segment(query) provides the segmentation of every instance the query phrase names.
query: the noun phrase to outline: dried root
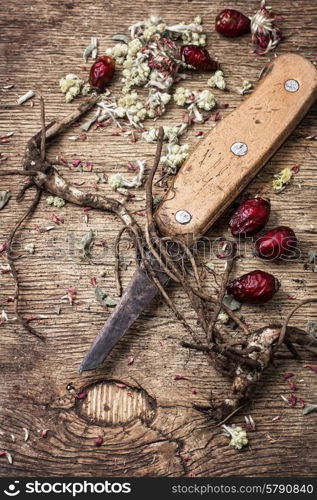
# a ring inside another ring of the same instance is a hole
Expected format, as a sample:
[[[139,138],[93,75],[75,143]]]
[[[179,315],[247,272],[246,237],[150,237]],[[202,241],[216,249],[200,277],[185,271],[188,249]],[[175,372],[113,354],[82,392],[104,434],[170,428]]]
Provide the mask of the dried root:
[[[185,243],[175,238],[162,238],[157,229],[153,215],[152,187],[156,171],[159,164],[164,134],[162,127],[159,132],[155,159],[146,186],[146,224],[144,232],[125,206],[117,200],[92,193],[86,193],[68,183],[46,157],[46,149],[51,141],[73,122],[77,120],[97,102],[98,97],[93,96],[58,123],[53,122],[45,126],[44,102],[41,98],[41,131],[28,141],[23,164],[23,171],[0,172],[0,175],[26,175],[30,180],[21,190],[18,199],[22,199],[26,189],[34,185],[37,190],[36,196],[31,206],[12,232],[9,239],[8,257],[16,284],[16,314],[21,324],[27,328],[29,332],[40,337],[20,316],[18,307],[19,285],[12,252],[12,242],[23,221],[32,214],[36,207],[42,191],[46,191],[71,203],[115,214],[123,224],[115,242],[115,273],[118,295],[121,295],[122,288],[119,274],[120,262],[119,248],[122,235],[126,230],[130,235],[136,251],[137,261],[149,274],[162,296],[177,318],[194,339],[194,343],[182,342],[183,347],[207,353],[209,358],[220,374],[233,378],[231,392],[221,405],[214,407],[195,407],[219,422],[226,420],[249,401],[256,385],[273,359],[278,348],[284,343],[294,356],[298,356],[294,344],[300,345],[310,351],[317,347],[317,340],[310,337],[300,329],[288,326],[288,322],[297,309],[307,303],[317,302],[315,298],[303,300],[290,312],[282,325],[267,326],[252,333],[239,317],[225,305],[223,301],[231,270],[234,264],[236,252],[235,243],[225,242],[225,269],[220,281],[215,274],[216,297],[206,293],[203,286],[195,256]],[[197,338],[191,327],[172,299],[165,290],[161,282],[171,279],[180,284],[187,295],[191,306],[196,313],[198,323],[205,337],[204,343]],[[218,316],[222,309],[246,336],[244,340],[234,343],[225,339],[224,328],[220,331],[217,325]],[[184,261],[189,263],[193,272],[192,280],[184,270]]]
[[[264,372],[273,360],[279,340],[281,331],[283,327],[280,325],[273,325],[256,330],[248,339],[247,342],[248,348],[243,350],[232,350],[224,345],[222,352],[219,349],[219,357],[223,359],[228,358],[229,362],[225,362],[225,366],[230,365],[233,380],[230,394],[223,403],[216,407],[209,406],[203,407],[199,406],[195,406],[196,409],[205,413],[211,418],[218,422],[222,422],[235,413],[249,402],[256,386],[260,380]],[[295,327],[286,326],[285,331],[284,342],[294,343],[302,346],[306,349],[317,348],[317,340],[307,335],[306,332]],[[207,352],[215,352],[214,348],[203,347],[199,346],[199,350]],[[187,348],[198,349],[194,345],[183,343],[182,345]],[[234,351],[234,357],[231,356]]]

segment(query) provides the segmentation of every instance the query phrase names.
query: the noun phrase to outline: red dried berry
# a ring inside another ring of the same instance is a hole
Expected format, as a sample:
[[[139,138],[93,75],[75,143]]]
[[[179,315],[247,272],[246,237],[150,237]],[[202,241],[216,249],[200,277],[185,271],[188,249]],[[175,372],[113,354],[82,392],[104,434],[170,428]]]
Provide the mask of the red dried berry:
[[[287,258],[295,255],[295,253],[298,241],[296,236],[293,230],[286,226],[280,226],[258,238],[255,244],[255,254],[259,257],[263,259],[270,260]]]
[[[229,224],[232,234],[235,236],[241,235],[250,236],[256,233],[263,228],[269,219],[270,211],[270,202],[268,199],[260,198],[252,198],[254,199],[249,199],[241,203],[230,219]]]
[[[111,57],[107,56],[100,56],[94,63],[91,67],[90,71],[89,82],[92,87],[97,90],[103,91],[112,78],[115,70],[115,61]]]
[[[216,18],[216,22],[215,27],[217,32],[227,37],[236,37],[250,32],[250,19],[240,12],[234,9],[225,9],[219,13]]]
[[[213,60],[206,49],[202,47],[194,45],[186,45],[182,47],[181,52],[182,59],[185,63],[194,67],[195,69],[208,72],[217,70],[219,67],[219,63]]]
[[[278,290],[280,285],[278,280],[272,275],[260,270],[255,270],[231,281],[227,287],[227,292],[240,302],[254,304],[262,304],[270,300]]]

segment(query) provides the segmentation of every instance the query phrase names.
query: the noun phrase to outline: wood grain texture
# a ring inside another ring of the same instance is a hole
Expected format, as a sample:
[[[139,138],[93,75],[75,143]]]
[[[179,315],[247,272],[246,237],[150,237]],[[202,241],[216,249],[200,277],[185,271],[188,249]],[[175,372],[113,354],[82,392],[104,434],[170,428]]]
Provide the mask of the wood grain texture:
[[[115,296],[113,243],[119,225],[114,217],[95,211],[89,212],[88,226],[84,221],[82,209],[68,204],[58,212],[45,204],[45,195],[34,217],[25,224],[14,245],[23,257],[16,261],[22,288],[21,307],[24,317],[42,313],[48,317],[32,323],[47,338],[45,343],[38,342],[13,322],[0,327],[0,365],[1,369],[0,408],[1,447],[11,452],[15,461],[12,466],[0,457],[1,475],[27,476],[180,476],[192,473],[198,476],[279,476],[316,475],[316,413],[303,418],[300,408],[288,408],[280,397],[289,395],[289,386],[281,380],[283,372],[294,371],[299,388],[298,394],[308,402],[317,402],[316,375],[304,367],[314,359],[303,352],[301,360],[283,359],[268,371],[250,406],[234,417],[233,422],[242,424],[244,415],[252,414],[257,430],[250,434],[250,445],[239,454],[228,446],[228,440],[201,415],[192,409],[192,403],[206,403],[211,393],[215,400],[224,399],[229,382],[220,378],[201,353],[190,353],[180,348],[178,343],[187,336],[164,304],[157,300],[113,351],[107,362],[94,372],[78,377],[77,369],[84,354],[109,313],[96,303],[90,278],[96,275],[98,284]],[[93,34],[99,38],[101,52],[110,45],[112,34],[125,31],[129,25],[151,14],[161,15],[170,23],[191,19],[198,14],[202,14],[209,37],[208,48],[220,60],[228,82],[228,92],[215,91],[220,102],[229,104],[228,110],[220,110],[223,117],[243,100],[237,91],[245,77],[254,83],[269,57],[257,57],[249,53],[248,38],[227,40],[214,33],[213,24],[216,14],[225,5],[219,1],[115,1],[95,0],[61,1],[51,0],[27,2],[10,0],[1,14],[1,87],[13,82],[14,89],[0,92],[1,117],[0,134],[16,131],[9,144],[1,145],[1,151],[9,157],[5,166],[19,169],[27,140],[40,126],[39,100],[17,107],[16,98],[31,88],[45,97],[47,122],[75,108],[76,103],[66,106],[58,88],[58,80],[69,71],[85,77],[88,67],[82,63],[82,52]],[[296,300],[317,294],[316,274],[305,268],[308,250],[316,248],[317,181],[316,176],[317,141],[304,139],[316,133],[316,106],[309,113],[257,177],[246,189],[243,196],[262,192],[272,199],[272,212],[267,230],[282,224],[292,226],[300,239],[301,257],[294,262],[277,264],[260,262],[253,257],[250,244],[240,250],[244,257],[237,262],[233,274],[238,275],[259,267],[275,274],[283,284],[275,300],[262,307],[243,307],[242,313],[254,327],[282,319]],[[127,137],[114,137],[112,127],[89,132],[86,142],[72,142],[67,139],[78,131],[73,127],[52,145],[49,156],[53,159],[60,152],[70,160],[80,158],[94,163],[94,172],[126,172],[126,162],[145,158],[149,168],[156,147],[139,141],[132,145]],[[113,380],[128,385],[131,392],[140,391],[154,402],[155,418],[130,420],[115,426],[84,418],[78,408],[86,402],[77,400],[65,387],[71,382],[77,390]],[[315,52],[316,8],[310,0],[288,2],[282,0],[274,5],[285,18],[284,28],[285,39],[277,53],[298,52],[312,61]],[[21,185],[21,179],[1,177],[1,189],[10,189],[13,196],[6,208],[1,211],[1,243],[30,202],[32,193],[19,205],[14,199]],[[272,174],[295,164],[300,164],[300,171],[284,192],[276,196],[271,189]],[[91,259],[82,260],[75,244],[89,229],[93,229],[97,241],[106,243],[104,247],[94,247]],[[94,174],[60,168],[71,181],[84,181],[83,189],[91,190],[96,178]],[[0,302],[14,293],[14,284],[9,274],[0,274]],[[305,327],[308,320],[317,320],[316,307],[307,307],[296,314],[296,325]],[[37,233],[34,225],[49,226],[53,212],[65,218],[65,222],[49,233]],[[226,234],[230,209],[208,235],[213,238]],[[79,305],[71,306],[61,299],[70,285],[77,289]],[[183,111],[171,106],[161,123],[179,123]],[[233,1],[230,5],[251,14],[257,6],[257,1]],[[185,84],[191,89],[204,88],[208,76],[196,75]],[[175,284],[169,288],[179,307],[186,308],[186,298]],[[35,242],[35,255],[26,255],[24,246]],[[184,139],[193,146],[197,140],[192,129]],[[104,444],[99,449],[93,445],[99,434],[104,434]],[[144,201],[136,201],[130,206],[136,211],[144,209]],[[99,184],[99,193],[110,194],[108,184]],[[30,429],[30,439],[24,443],[22,427]],[[132,261],[133,251],[126,248],[125,263]],[[132,274],[132,265],[124,273],[124,285]],[[11,303],[3,305],[9,316],[14,316]],[[119,92],[120,84],[118,76],[113,85],[113,93]],[[212,258],[217,270],[221,270],[222,262]],[[55,305],[61,305],[61,314],[54,312]],[[43,429],[48,429],[47,438],[40,437]],[[185,380],[174,380],[176,374],[185,376]],[[208,123],[198,129],[209,131]],[[15,434],[16,442],[11,442],[10,433]],[[276,415],[282,415],[280,420],[271,422]],[[1,265],[6,263],[5,257],[0,255]]]

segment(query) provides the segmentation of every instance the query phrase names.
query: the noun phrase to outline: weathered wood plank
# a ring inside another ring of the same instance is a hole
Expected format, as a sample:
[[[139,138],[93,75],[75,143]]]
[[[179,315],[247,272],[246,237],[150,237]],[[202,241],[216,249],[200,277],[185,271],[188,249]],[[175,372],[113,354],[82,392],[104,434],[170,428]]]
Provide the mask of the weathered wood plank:
[[[300,408],[286,408],[280,395],[288,396],[289,388],[280,375],[289,370],[297,374],[300,398],[316,404],[315,374],[305,368],[309,356],[303,353],[303,360],[278,360],[278,367],[269,369],[251,404],[232,420],[237,423],[243,422],[243,415],[251,414],[258,427],[250,436],[250,446],[240,454],[228,447],[228,440],[201,415],[192,409],[192,402],[206,402],[211,392],[215,400],[223,398],[229,386],[210,366],[203,355],[182,350],[178,343],[186,334],[158,299],[114,350],[106,364],[94,372],[78,377],[77,368],[87,348],[109,313],[96,303],[90,278],[96,275],[98,283],[114,295],[113,244],[118,225],[114,217],[90,211],[88,227],[84,222],[82,209],[68,204],[59,211],[66,221],[50,233],[36,233],[34,225],[48,226],[54,210],[42,201],[35,215],[17,236],[16,247],[23,255],[26,243],[35,242],[36,252],[17,261],[22,290],[21,308],[24,315],[43,314],[48,316],[35,325],[46,337],[45,344],[32,338],[14,323],[1,326],[0,366],[2,370],[0,429],[7,433],[1,437],[1,448],[8,449],[15,459],[11,466],[1,457],[1,475],[155,476],[206,475],[291,476],[316,474],[316,413],[303,418]],[[1,14],[1,86],[14,82],[15,88],[0,94],[1,133],[16,131],[10,143],[2,146],[1,151],[10,157],[5,166],[20,167],[26,141],[39,127],[39,104],[16,106],[16,97],[31,89],[42,92],[46,103],[47,121],[65,114],[77,104],[65,106],[57,85],[60,77],[71,71],[86,76],[81,54],[92,34],[99,37],[101,51],[109,45],[114,32],[123,32],[130,24],[151,14],[161,15],[171,23],[180,22],[179,11],[185,21],[202,14],[209,37],[208,48],[221,61],[230,89],[226,94],[216,91],[219,100],[230,104],[223,117],[243,99],[237,91],[245,77],[254,83],[268,59],[249,54],[247,38],[226,40],[213,32],[215,14],[224,7],[223,2],[195,1],[120,1],[82,0],[66,2],[9,0]],[[316,173],[317,142],[304,139],[316,133],[316,106],[247,189],[248,193],[264,192],[273,201],[268,230],[279,224],[291,225],[301,240],[301,258],[289,264],[262,263],[253,257],[248,245],[234,271],[236,276],[259,266],[276,274],[284,285],[275,300],[264,306],[243,308],[243,313],[255,327],[282,319],[296,299],[316,294],[316,275],[304,267],[307,251],[316,247],[317,182]],[[127,384],[131,392],[140,385],[144,394],[154,400],[154,419],[136,420],[117,426],[84,420],[79,407],[86,402],[77,400],[65,388],[71,382],[77,390],[109,380]],[[112,128],[89,132],[87,141],[73,143],[66,138],[77,130],[73,129],[52,144],[50,158],[61,152],[69,159],[93,160],[95,172],[126,171],[125,165],[129,160],[147,159],[150,167],[155,147],[139,141],[132,145],[126,137],[111,137]],[[285,40],[277,52],[297,51],[312,60],[315,50],[316,9],[311,1],[291,2],[282,1],[273,4],[286,19],[284,25]],[[1,177],[1,189],[11,189],[13,197],[1,214],[0,243],[5,240],[12,226],[30,203],[31,192],[20,205],[14,201],[22,180]],[[301,169],[290,186],[280,195],[273,194],[271,187],[273,173],[298,163]],[[90,261],[82,261],[73,243],[91,228],[97,240],[106,242],[106,249],[95,247]],[[14,293],[13,281],[8,273],[0,276],[0,302]],[[296,316],[296,323],[304,328],[308,320],[317,320],[316,308],[305,307]],[[94,172],[78,174],[64,170],[66,178],[85,181],[84,189],[89,189],[95,180]],[[60,300],[69,286],[76,287],[82,305],[72,306]],[[226,234],[229,211],[208,235],[213,238]],[[181,120],[182,111],[171,106],[162,122],[175,124]],[[196,75],[185,85],[195,89],[205,86],[207,75]],[[180,307],[186,308],[186,298],[175,284],[169,288]],[[237,1],[230,4],[251,14],[259,3]],[[104,434],[104,444],[99,449],[93,445],[98,434]],[[29,441],[23,442],[23,426],[31,431]],[[198,140],[190,130],[185,140],[192,144]],[[107,184],[100,184],[99,193],[110,193]],[[130,265],[124,275],[125,284],[133,272]],[[118,77],[113,85],[114,94],[121,87]],[[13,315],[11,304],[4,304],[9,317]],[[62,307],[60,316],[52,311],[59,303]],[[184,375],[187,380],[174,381],[175,374]],[[143,201],[134,203],[135,210],[143,209]],[[46,438],[39,437],[44,428],[49,430]],[[271,422],[276,415],[283,415],[279,421]],[[9,439],[12,432],[16,437],[15,444]],[[218,270],[223,264],[214,260]],[[198,129],[208,130],[208,123]]]

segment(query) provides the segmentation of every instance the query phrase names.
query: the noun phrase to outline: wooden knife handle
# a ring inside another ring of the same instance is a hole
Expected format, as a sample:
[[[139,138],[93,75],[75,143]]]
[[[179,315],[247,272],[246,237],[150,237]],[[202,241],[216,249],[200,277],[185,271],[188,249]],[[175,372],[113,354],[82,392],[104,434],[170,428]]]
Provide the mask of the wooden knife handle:
[[[268,67],[265,77],[261,80],[256,89],[243,103],[216,126],[198,144],[180,169],[173,182],[156,211],[155,218],[161,233],[165,236],[178,236],[190,244],[206,232],[277,150],[294,129],[312,105],[317,96],[317,73],[314,65],[301,56],[290,53],[278,57]]]

